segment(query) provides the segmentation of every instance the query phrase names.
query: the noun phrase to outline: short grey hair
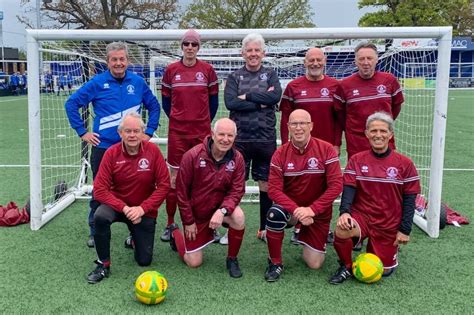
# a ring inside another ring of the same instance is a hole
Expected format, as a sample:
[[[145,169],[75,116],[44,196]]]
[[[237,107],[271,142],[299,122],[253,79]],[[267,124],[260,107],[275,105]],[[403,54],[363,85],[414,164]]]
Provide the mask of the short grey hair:
[[[132,117],[137,119],[140,123],[140,127],[142,130],[143,132],[145,129],[145,125],[140,114],[134,111],[126,113],[122,120],[120,122],[118,128],[119,132],[123,130],[123,125],[126,118]]]
[[[259,44],[263,52],[264,50],[265,52],[265,41],[262,35],[258,33],[251,33],[247,35],[246,35],[244,39],[242,41],[242,51],[245,51],[246,48],[249,43],[255,42]]]
[[[383,111],[379,111],[381,112],[376,112],[372,114],[367,118],[366,125],[366,130],[368,130],[371,123],[375,121],[380,121],[385,122],[388,126],[389,129],[393,134],[394,130],[394,121],[391,115]]]
[[[358,51],[363,48],[369,48],[375,51],[375,52],[378,56],[378,53],[377,46],[374,44],[373,43],[364,41],[364,42],[359,43],[355,48],[354,51],[356,55]]]
[[[106,47],[107,61],[109,58],[109,56],[110,52],[124,50],[126,55],[127,59],[129,59],[128,46],[126,43],[122,42],[110,42]]]
[[[234,127],[234,134],[237,135],[237,127],[234,121],[228,118],[220,118],[222,119],[218,119],[214,124],[213,128],[213,132],[216,133],[217,131],[217,129],[221,121],[222,122],[223,120],[227,120],[231,121]]]

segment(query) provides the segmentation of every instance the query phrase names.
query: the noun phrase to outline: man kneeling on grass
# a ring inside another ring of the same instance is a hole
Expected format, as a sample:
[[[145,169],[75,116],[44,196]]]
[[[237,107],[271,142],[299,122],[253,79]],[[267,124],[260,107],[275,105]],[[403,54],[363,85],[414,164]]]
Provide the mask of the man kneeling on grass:
[[[165,199],[170,187],[169,175],[165,161],[158,147],[154,144],[147,141],[143,141],[145,126],[139,114],[132,112],[125,115],[118,128],[121,139],[121,142],[112,146],[106,151],[94,182],[94,197],[100,204],[94,215],[94,222],[96,229],[94,237],[98,258],[96,262],[97,266],[87,277],[88,282],[94,284],[109,276],[110,270],[110,252],[111,224],[115,222],[122,222],[126,224],[132,235],[135,260],[141,266],[147,266],[151,264],[153,253],[156,220],[158,208]]]
[[[170,245],[173,250],[177,251],[185,263],[190,267],[197,268],[203,263],[203,248],[214,242],[214,230],[224,225],[229,227],[228,238],[229,242],[226,266],[231,277],[238,278],[242,276],[237,257],[242,241],[245,227],[244,222],[244,213],[238,205],[245,192],[245,165],[242,155],[233,146],[237,131],[235,123],[230,119],[222,118],[215,123],[211,137],[206,137],[202,144],[197,145],[183,155],[178,173],[176,185],[177,189],[178,205],[184,228],[184,236],[176,224],[170,225],[171,235]]]
[[[368,237],[367,252],[377,255],[382,261],[384,268],[384,277],[389,276],[396,268],[398,264],[397,256],[400,243],[405,245],[409,242],[415,206],[415,199],[420,190],[419,177],[414,163],[407,157],[389,148],[389,142],[394,133],[392,116],[384,112],[376,112],[367,118],[365,134],[371,146],[370,150],[359,152],[350,158],[344,172],[344,183],[339,215],[335,232],[334,247],[339,257],[340,266],[328,282],[332,284],[341,284],[352,276],[351,268],[352,264],[352,248]]]

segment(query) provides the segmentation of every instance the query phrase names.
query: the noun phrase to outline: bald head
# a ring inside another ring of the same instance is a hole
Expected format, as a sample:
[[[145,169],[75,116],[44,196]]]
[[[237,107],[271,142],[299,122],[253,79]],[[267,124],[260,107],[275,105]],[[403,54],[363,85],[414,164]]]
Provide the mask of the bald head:
[[[301,109],[297,109],[292,112],[289,117],[288,125],[291,141],[297,148],[303,149],[308,143],[311,137],[311,132],[313,128],[313,124],[311,121],[311,117],[309,113],[305,110]]]
[[[292,121],[298,121],[311,122],[311,118],[310,114],[306,110],[300,109],[296,109],[290,114],[289,119],[290,123]]]
[[[326,62],[326,57],[323,51],[319,48],[310,48],[306,53],[304,63],[306,70],[306,78],[311,81],[318,81],[324,79],[324,69]]]

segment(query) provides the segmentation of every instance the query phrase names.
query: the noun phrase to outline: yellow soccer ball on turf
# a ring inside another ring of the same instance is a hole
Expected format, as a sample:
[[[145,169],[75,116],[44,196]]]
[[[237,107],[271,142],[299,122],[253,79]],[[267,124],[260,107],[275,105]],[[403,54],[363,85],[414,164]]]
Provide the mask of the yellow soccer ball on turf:
[[[146,271],[141,274],[137,279],[135,283],[135,294],[138,301],[145,304],[156,304],[160,303],[165,299],[167,291],[168,285],[166,278],[160,273],[156,271]]]
[[[356,259],[353,263],[352,268],[353,274],[355,278],[362,282],[367,283],[372,283],[376,282],[381,279],[383,272],[383,265],[379,257],[374,254],[370,253],[361,253]]]

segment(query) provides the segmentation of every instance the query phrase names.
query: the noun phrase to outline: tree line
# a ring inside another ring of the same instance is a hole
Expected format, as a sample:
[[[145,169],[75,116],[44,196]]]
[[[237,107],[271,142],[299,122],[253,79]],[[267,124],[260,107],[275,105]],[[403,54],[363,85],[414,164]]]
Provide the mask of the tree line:
[[[311,6],[309,0],[196,0],[183,8],[177,0],[100,0],[96,1],[84,0],[41,0],[41,19],[47,28],[64,29],[161,29],[179,26],[180,28],[215,29],[280,28],[313,27],[318,26],[313,14],[319,9]],[[359,0],[358,8],[369,8],[371,12],[363,15],[359,21],[359,26],[364,27],[374,26],[381,27],[410,26],[453,26],[453,35],[472,36],[474,21],[474,0]],[[36,28],[36,21],[31,19],[37,10],[35,0],[21,0],[22,12],[16,17],[28,27]]]

